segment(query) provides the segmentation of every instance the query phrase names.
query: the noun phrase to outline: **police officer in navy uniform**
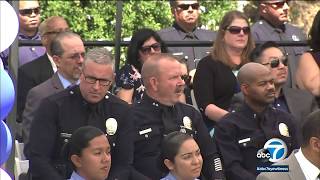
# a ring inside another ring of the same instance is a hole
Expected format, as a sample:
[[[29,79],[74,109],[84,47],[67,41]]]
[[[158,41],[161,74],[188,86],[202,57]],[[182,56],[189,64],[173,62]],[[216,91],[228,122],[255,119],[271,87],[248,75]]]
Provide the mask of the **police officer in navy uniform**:
[[[224,164],[227,180],[255,180],[257,175],[256,169],[258,165],[261,165],[257,158],[257,152],[261,149],[263,149],[266,142],[273,138],[278,138],[284,141],[288,149],[287,155],[289,155],[293,149],[299,148],[298,140],[299,133],[296,125],[293,120],[293,117],[284,111],[278,110],[270,106],[275,97],[275,90],[272,76],[270,70],[266,67],[257,63],[249,63],[241,67],[238,74],[238,78],[241,90],[246,101],[236,110],[226,115],[218,122],[214,136],[221,152]],[[268,162],[266,165],[270,165]]]
[[[29,172],[31,173],[33,180],[42,179],[53,180],[66,179],[70,177],[71,173],[71,167],[64,159],[61,155],[63,147],[73,132],[80,127],[88,125],[94,126],[105,132],[109,140],[112,150],[112,167],[110,173],[110,179],[118,178],[119,179],[125,179],[118,176],[118,172],[125,176],[129,167],[129,159],[128,157],[130,149],[126,142],[131,140],[127,133],[132,126],[129,122],[124,122],[124,116],[128,111],[128,105],[123,101],[108,92],[114,78],[114,65],[113,60],[109,52],[105,48],[90,49],[85,57],[80,78],[80,84],[69,88],[57,94],[50,96],[43,100],[36,114],[34,121],[32,122],[30,134],[30,141],[25,148],[25,153],[30,162]]]
[[[199,10],[200,5],[198,0],[170,0],[171,11],[175,18],[175,20],[172,27],[160,30],[158,33],[163,41],[210,41],[215,39],[215,33],[211,31],[203,29],[198,28],[198,22],[200,15],[200,8]],[[181,56],[187,60],[188,69],[191,70],[195,69],[198,61],[207,55],[209,51],[209,47],[169,47],[168,50],[173,54]]]
[[[259,5],[259,12],[260,18],[252,27],[252,34],[256,41],[306,41],[306,36],[301,29],[292,25],[288,21],[288,10],[289,12],[288,0],[260,0]],[[285,53],[289,55],[289,75],[286,85],[290,87],[296,88],[295,72],[297,68],[299,57],[309,48],[304,46],[285,46],[281,48]]]
[[[208,180],[215,179],[224,179],[221,163],[215,142],[210,138],[199,112],[189,105],[185,104],[179,102],[179,98],[183,93],[185,82],[181,77],[182,73],[180,64],[176,58],[167,54],[152,55],[144,64],[142,68],[142,76],[144,84],[146,88],[146,92],[141,102],[136,104],[132,107],[128,116],[128,120],[134,121],[135,128],[134,131],[134,167],[138,172],[151,179],[159,179],[167,175],[160,171],[160,165],[161,163],[159,159],[162,138],[167,134],[174,131],[180,131],[192,135],[199,145],[204,162],[202,173]]]

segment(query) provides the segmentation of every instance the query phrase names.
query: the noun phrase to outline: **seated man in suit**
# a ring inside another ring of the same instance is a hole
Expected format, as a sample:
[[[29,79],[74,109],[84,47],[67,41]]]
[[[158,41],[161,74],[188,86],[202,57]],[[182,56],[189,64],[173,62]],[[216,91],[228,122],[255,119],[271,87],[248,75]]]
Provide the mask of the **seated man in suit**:
[[[277,165],[289,165],[289,172],[264,172],[259,174],[256,180],[314,180],[318,180],[320,177],[320,117],[320,110],[317,110],[309,115],[304,122],[302,128],[302,144],[300,149],[293,152],[291,154],[288,158],[274,164]]]
[[[296,121],[300,124],[303,118],[318,108],[315,98],[312,94],[304,90],[295,89],[285,86],[288,76],[288,57],[283,54],[282,50],[278,46],[278,45],[271,41],[270,41],[258,46],[251,53],[250,57],[253,62],[259,63],[266,66],[270,70],[274,80],[275,89],[276,97],[273,103],[273,107],[286,112],[292,114]],[[231,110],[236,108],[237,104],[243,101],[243,96],[240,92],[234,96],[231,105]]]
[[[47,19],[40,24],[39,30],[41,38],[41,42],[46,49],[46,53],[38,58],[30,62],[25,64],[18,69],[18,81],[17,88],[18,86],[17,97],[17,122],[21,122],[22,118],[21,117],[25,106],[26,98],[28,91],[32,88],[40,84],[48,79],[56,72],[57,68],[52,58],[50,50],[50,46],[51,42],[59,32],[69,31],[69,25],[63,17],[57,16],[52,16]]]
[[[51,95],[59,92],[71,85],[78,84],[78,80],[80,76],[85,50],[84,45],[79,35],[71,32],[60,32],[52,42],[50,51],[53,59],[58,68],[57,72],[48,80],[33,88],[29,92],[27,96],[25,108],[22,115],[22,134],[23,142],[27,142],[29,137],[29,133],[32,120],[33,121],[36,110],[39,106],[41,100]]]
[[[267,143],[275,138],[281,139],[286,145],[289,153],[293,150],[299,147],[298,140],[299,133],[298,133],[296,125],[292,122],[293,117],[287,113],[269,106],[274,101],[275,95],[274,81],[270,70],[266,67],[258,63],[247,63],[239,69],[238,78],[241,90],[244,96],[244,103],[241,104],[237,110],[227,114],[219,121],[215,129],[214,139],[215,138],[222,155],[225,169],[226,169],[226,176],[228,180],[255,180],[257,175],[256,169],[260,163],[257,158],[257,153],[264,148]],[[267,162],[267,166],[271,163]]]

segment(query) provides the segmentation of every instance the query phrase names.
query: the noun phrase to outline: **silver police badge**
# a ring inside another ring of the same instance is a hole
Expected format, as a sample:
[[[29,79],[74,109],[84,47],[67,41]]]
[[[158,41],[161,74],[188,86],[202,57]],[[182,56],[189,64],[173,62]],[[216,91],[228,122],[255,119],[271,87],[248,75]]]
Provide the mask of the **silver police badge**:
[[[281,135],[286,137],[290,137],[288,126],[284,123],[280,123],[279,126],[279,131]]]
[[[192,121],[191,120],[188,116],[184,116],[186,117],[183,117],[183,124],[186,129],[192,130]]]
[[[300,41],[300,39],[297,35],[293,34],[292,36],[292,40],[295,41]]]
[[[118,124],[117,123],[116,119],[112,118],[108,118],[105,123],[106,129],[106,133],[109,135],[114,135],[116,133]]]

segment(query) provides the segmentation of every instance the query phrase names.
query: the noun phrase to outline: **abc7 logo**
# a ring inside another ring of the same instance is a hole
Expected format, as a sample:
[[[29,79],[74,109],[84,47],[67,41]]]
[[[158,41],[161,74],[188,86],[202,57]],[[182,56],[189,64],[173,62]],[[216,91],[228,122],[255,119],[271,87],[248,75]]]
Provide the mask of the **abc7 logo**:
[[[265,144],[263,149],[260,149],[257,153],[257,158],[264,162],[268,162],[269,161],[273,163],[277,162],[285,158],[287,154],[287,147],[284,141],[280,139],[276,138],[275,138],[268,140]]]

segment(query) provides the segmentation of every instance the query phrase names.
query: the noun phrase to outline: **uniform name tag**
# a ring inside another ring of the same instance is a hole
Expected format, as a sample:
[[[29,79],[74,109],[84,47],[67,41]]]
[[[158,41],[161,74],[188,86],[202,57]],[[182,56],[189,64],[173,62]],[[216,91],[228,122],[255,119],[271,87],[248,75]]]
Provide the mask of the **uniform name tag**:
[[[153,129],[149,128],[141,131],[139,131],[140,136],[141,135],[148,133],[153,131],[151,130]]]
[[[252,139],[248,138],[244,138],[246,139],[239,140],[238,143],[240,144],[248,142]]]
[[[60,133],[60,136],[63,138],[71,138],[71,135],[73,134],[64,133]]]

